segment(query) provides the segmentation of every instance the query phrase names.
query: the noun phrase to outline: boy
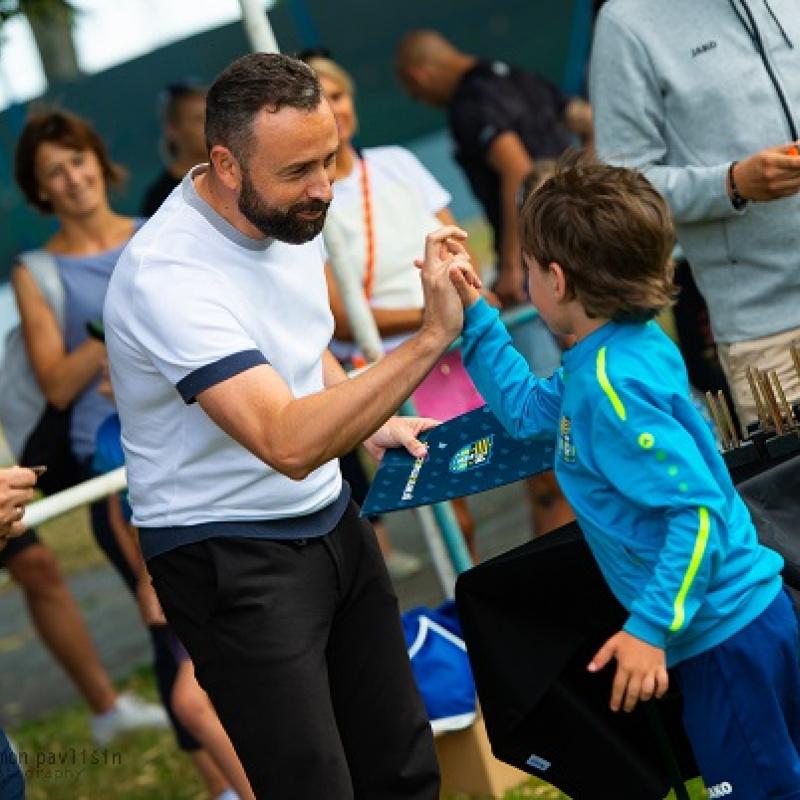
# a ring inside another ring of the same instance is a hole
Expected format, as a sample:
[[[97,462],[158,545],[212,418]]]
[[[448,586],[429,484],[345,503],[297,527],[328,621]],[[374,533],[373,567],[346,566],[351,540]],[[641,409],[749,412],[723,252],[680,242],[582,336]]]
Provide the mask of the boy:
[[[610,588],[630,614],[622,630],[606,642],[587,667],[595,673],[615,657],[617,666],[610,704],[614,712],[664,694],[668,685],[667,667],[671,667],[685,697],[684,724],[710,795],[745,799],[800,798],[800,678],[797,621],[781,580],[782,557],[760,545],[745,505],[736,492],[708,425],[692,404],[686,372],[678,350],[651,319],[671,302],[674,292],[670,259],[674,233],[666,204],[642,175],[623,168],[566,162],[527,201],[521,212],[520,234],[531,300],[555,335],[575,334],[577,344],[563,354],[563,366],[550,380],[537,380],[514,349],[497,315],[454,269],[450,275],[465,307],[462,355],[479,392],[508,430],[517,437],[557,436],[555,472]]]

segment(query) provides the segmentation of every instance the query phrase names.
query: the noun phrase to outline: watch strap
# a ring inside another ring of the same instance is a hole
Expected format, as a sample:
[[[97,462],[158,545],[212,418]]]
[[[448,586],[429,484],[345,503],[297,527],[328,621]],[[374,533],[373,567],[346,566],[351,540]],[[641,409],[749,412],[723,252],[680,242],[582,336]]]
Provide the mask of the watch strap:
[[[735,180],[734,171],[735,166],[740,162],[734,160],[730,165],[728,171],[728,176],[731,192],[731,203],[735,210],[740,211],[744,209],[748,204],[748,200],[741,195],[739,191]]]

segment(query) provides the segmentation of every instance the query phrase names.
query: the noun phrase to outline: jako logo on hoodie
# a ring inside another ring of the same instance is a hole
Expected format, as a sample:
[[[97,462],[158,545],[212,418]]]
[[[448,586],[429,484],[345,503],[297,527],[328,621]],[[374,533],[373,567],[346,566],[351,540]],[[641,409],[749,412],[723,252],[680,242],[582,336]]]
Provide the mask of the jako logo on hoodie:
[[[692,57],[694,58],[705,53],[709,52],[717,47],[717,42],[714,40],[708,42],[693,48],[692,51]]]

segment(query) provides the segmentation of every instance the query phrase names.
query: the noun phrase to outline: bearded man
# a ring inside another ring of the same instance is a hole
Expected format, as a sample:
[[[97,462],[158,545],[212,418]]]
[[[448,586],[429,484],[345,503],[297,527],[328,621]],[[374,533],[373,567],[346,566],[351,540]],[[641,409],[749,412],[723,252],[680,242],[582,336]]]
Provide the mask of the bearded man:
[[[134,525],[165,614],[194,661],[197,677],[209,695],[241,759],[256,796],[276,800],[439,798],[439,776],[430,728],[410,670],[395,595],[371,526],[357,515],[336,459],[363,441],[377,457],[388,447],[404,446],[417,457],[426,451],[416,436],[434,421],[392,416],[461,331],[463,311],[447,275],[457,269],[477,283],[461,244],[465,234],[451,225],[427,236],[421,273],[426,304],[422,329],[367,372],[350,381],[327,349],[333,331],[320,234],[331,198],[338,140],[336,122],[312,69],[292,57],[260,53],[241,57],[217,77],[207,96],[206,135],[209,163],[193,169],[122,254],[107,292],[105,323],[111,373],[121,420]]]

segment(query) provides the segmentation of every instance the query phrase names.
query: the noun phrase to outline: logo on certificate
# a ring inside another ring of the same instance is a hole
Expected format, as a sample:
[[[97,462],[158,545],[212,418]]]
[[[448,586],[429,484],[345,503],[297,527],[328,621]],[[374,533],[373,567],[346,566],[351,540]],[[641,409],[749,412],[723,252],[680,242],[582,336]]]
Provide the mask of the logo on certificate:
[[[450,471],[457,474],[465,472],[469,470],[484,466],[490,462],[492,452],[494,435],[489,435],[459,449],[451,459],[449,467]]]

